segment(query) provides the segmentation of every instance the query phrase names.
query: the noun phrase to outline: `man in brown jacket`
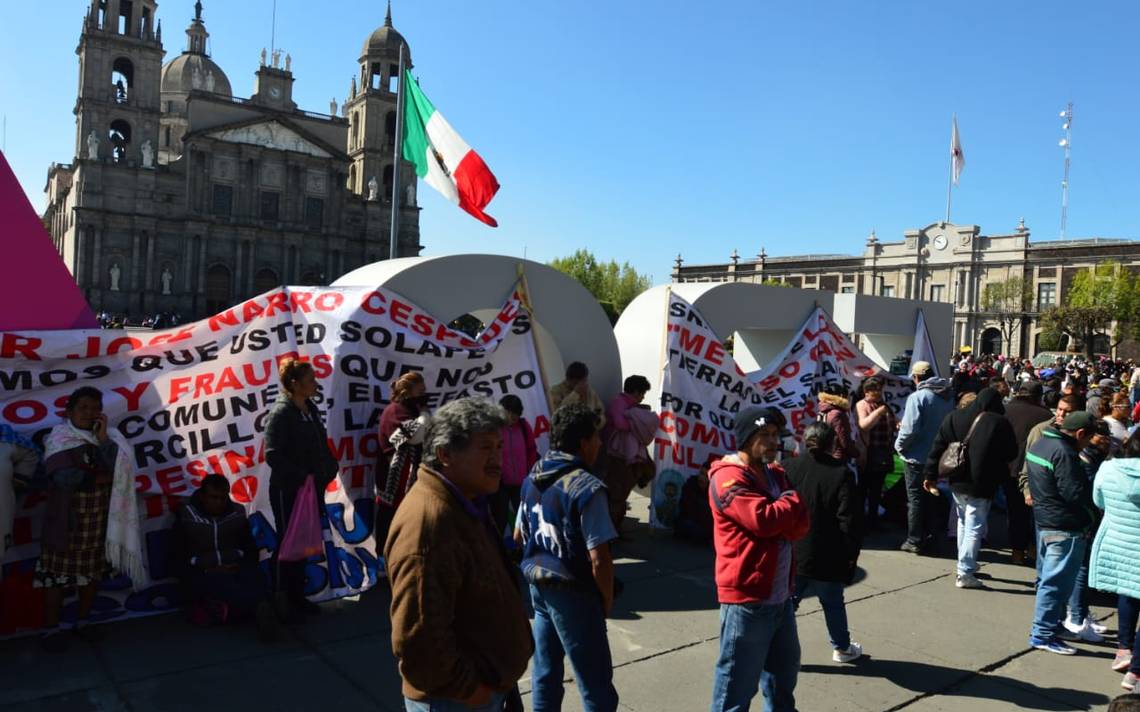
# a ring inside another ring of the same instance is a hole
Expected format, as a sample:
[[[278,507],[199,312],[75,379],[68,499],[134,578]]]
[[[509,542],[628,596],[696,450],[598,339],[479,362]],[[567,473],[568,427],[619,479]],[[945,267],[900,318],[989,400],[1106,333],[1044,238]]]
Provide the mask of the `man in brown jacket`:
[[[438,409],[426,438],[424,457],[417,479],[395,515],[384,551],[392,592],[391,618],[393,651],[399,663],[407,711],[444,712],[453,710],[497,712],[526,669],[534,647],[525,607],[511,566],[488,509],[486,496],[498,490],[501,474],[501,438],[499,432],[507,419],[503,408],[484,398],[465,398]]]

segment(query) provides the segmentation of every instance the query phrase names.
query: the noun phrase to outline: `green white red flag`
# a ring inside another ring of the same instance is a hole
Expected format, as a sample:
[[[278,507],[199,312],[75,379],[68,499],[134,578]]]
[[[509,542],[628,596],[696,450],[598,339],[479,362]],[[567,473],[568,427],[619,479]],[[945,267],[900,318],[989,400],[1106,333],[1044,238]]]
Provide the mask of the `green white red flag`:
[[[411,74],[405,69],[404,77],[405,99],[403,157],[414,165],[418,176],[448,199],[481,221],[493,227],[497,227],[497,221],[482,211],[500,188],[498,181],[480,156],[467,144],[428,100]]]

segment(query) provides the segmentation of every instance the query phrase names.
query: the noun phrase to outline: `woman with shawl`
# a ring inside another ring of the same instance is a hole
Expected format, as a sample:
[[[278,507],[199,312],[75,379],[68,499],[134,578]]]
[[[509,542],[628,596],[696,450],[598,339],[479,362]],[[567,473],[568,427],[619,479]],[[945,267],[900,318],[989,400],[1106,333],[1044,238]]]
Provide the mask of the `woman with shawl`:
[[[113,569],[129,575],[136,588],[148,580],[140,532],[140,519],[128,446],[118,433],[109,431],[107,417],[102,412],[102,392],[92,387],[81,387],[71,394],[66,405],[66,420],[53,428],[45,441],[45,460],[49,486],[43,525],[40,557],[36,565],[34,587],[44,589],[45,604],[42,643],[49,652],[59,652],[67,646],[59,622],[65,589],[75,587],[79,595],[74,631],[90,638],[89,618],[101,579]]]
[[[391,385],[390,402],[382,413],[379,426],[380,455],[376,483],[378,499],[376,537],[377,549],[383,551],[389,527],[395,512],[413,483],[423,454],[423,444],[430,418],[427,408],[426,386],[421,373],[413,371],[404,374]]]

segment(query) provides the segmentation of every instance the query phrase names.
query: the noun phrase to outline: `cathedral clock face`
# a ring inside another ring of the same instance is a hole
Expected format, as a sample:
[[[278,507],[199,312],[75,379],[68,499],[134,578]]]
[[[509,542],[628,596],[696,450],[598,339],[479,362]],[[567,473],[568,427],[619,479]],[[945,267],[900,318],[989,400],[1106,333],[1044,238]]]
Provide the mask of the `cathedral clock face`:
[[[946,236],[943,234],[938,234],[933,241],[934,247],[939,250],[944,250],[947,246],[948,242]]]
[[[281,91],[279,87],[271,87],[269,91],[270,96],[275,99],[279,99],[281,95]]]

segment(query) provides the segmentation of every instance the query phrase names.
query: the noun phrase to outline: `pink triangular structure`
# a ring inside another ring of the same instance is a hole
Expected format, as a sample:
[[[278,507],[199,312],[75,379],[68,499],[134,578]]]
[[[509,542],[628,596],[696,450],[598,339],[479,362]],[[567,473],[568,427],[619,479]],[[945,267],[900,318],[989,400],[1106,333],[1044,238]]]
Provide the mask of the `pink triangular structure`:
[[[3,276],[0,280],[0,331],[99,328],[94,314],[66,266],[54,248],[51,238],[23,191],[4,156],[0,152],[0,251],[5,255]]]

